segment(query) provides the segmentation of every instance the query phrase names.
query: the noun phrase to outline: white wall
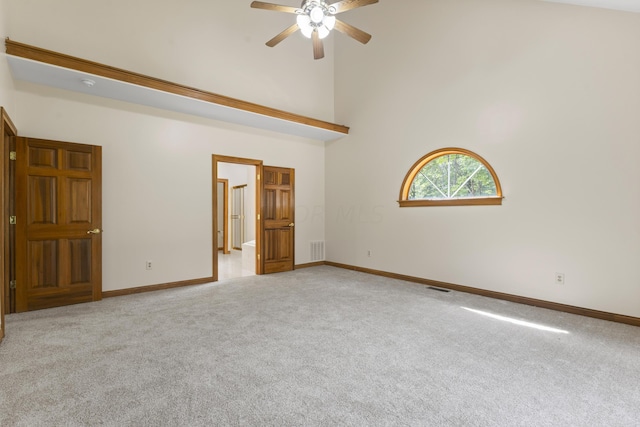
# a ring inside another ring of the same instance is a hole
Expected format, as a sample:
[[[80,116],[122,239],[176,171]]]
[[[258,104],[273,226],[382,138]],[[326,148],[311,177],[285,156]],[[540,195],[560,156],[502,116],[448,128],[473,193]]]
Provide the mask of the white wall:
[[[205,277],[212,275],[212,154],[259,159],[269,164],[295,168],[297,175],[297,209],[304,212],[307,206],[323,206],[324,190],[322,178],[324,171],[324,143],[230,125],[93,97],[25,83],[18,83],[16,115],[22,135],[34,137],[101,145],[103,149],[103,285],[104,291]],[[296,224],[296,263],[310,262],[309,241],[323,239],[325,226],[321,220],[308,218]],[[153,270],[145,271],[145,260],[153,260]]]
[[[6,109],[9,115],[11,115],[14,105],[13,96],[13,85],[8,64],[5,58],[6,58],[5,50],[3,47],[0,51],[0,105]],[[0,35],[5,34],[7,31],[8,24],[7,11],[7,0],[0,0]]]
[[[16,81],[15,107],[10,112],[21,135],[103,146],[103,290],[107,291],[212,276],[212,196],[211,155],[216,154],[259,159],[270,165],[296,168],[296,209],[315,215],[298,216],[296,231],[296,264],[310,262],[309,241],[324,239],[324,143],[154,109]],[[263,43],[289,25],[290,15],[250,9],[249,3],[223,0],[190,0],[186,1],[154,0],[91,2],[80,0],[5,0],[8,5],[8,28],[4,34],[14,40],[237,98],[324,120],[333,120],[333,94],[332,59],[313,62],[311,43],[298,34],[272,50]],[[145,270],[145,260],[153,260],[153,271]],[[322,81],[323,85],[311,85],[308,81]]]
[[[332,261],[633,316],[640,316],[640,191],[640,167],[640,14],[627,13],[525,0],[439,0],[383,2],[360,9],[344,20],[374,34],[367,47],[345,39],[336,41],[336,121],[352,126],[348,138],[326,145],[327,257]],[[503,206],[399,208],[397,204],[401,182],[413,163],[431,150],[451,146],[467,148],[483,156],[497,170],[506,198]],[[566,273],[565,285],[554,284],[554,272]]]

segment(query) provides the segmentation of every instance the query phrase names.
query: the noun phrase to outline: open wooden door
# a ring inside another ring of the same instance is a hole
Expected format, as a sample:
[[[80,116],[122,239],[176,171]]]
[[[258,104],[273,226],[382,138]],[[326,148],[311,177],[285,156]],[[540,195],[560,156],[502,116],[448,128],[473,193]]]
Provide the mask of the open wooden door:
[[[262,193],[261,199],[262,205],[261,213],[262,221],[262,242],[263,248],[261,261],[263,273],[273,273],[294,270],[294,244],[295,230],[294,217],[295,210],[294,187],[294,169],[268,166],[263,166]]]
[[[0,279],[0,343],[5,335],[5,313],[9,313],[10,278],[9,274],[11,250],[9,244],[9,237],[10,227],[9,223],[10,207],[10,178],[9,167],[11,163],[10,158],[10,154],[12,137],[17,136],[17,129],[9,117],[4,107],[0,107],[0,142],[2,145],[0,148],[0,164],[2,168],[0,172]]]
[[[16,311],[19,312],[100,300],[102,288],[101,254],[102,250],[101,185],[101,147],[63,142],[17,137],[16,145]]]
[[[0,172],[0,193],[1,197],[0,204],[0,237],[0,271],[2,272],[0,276],[0,299],[0,342],[5,334],[5,313],[10,313],[11,278],[10,274],[12,263],[13,252],[10,243],[10,236],[12,231],[12,227],[9,223],[9,216],[12,215],[12,177],[10,171],[12,164],[10,152],[12,149],[13,137],[17,136],[17,130],[4,108],[0,106],[0,135],[2,135],[2,147],[0,155],[0,165],[2,165],[2,172]]]

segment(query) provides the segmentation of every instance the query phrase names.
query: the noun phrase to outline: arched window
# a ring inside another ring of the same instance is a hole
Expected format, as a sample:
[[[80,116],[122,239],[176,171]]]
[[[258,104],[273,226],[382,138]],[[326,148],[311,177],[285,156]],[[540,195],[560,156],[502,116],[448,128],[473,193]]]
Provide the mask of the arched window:
[[[492,167],[480,156],[468,150],[457,148],[446,148],[431,152],[416,162],[408,172],[402,184],[399,201],[400,207],[427,206],[484,205],[501,205],[503,196],[498,178]]]

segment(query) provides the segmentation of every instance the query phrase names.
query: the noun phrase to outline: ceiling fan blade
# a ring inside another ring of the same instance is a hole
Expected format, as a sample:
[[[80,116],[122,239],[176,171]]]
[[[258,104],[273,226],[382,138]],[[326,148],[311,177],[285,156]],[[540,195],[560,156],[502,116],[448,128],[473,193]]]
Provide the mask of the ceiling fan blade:
[[[356,8],[372,4],[378,3],[379,0],[342,0],[337,2],[330,5],[330,7],[335,8],[335,14],[341,13]]]
[[[266,45],[270,47],[274,47],[279,43],[292,34],[296,32],[299,28],[297,24],[294,24],[289,27],[283,31],[267,42],[266,41]]]
[[[296,13],[299,9],[294,7],[275,4],[258,1],[253,1],[251,4],[251,8],[255,8],[276,11],[290,13]]]
[[[372,36],[369,34],[361,30],[342,21],[336,19],[335,25],[335,29],[347,35],[364,44],[368,43]]]
[[[314,59],[320,59],[324,57],[324,48],[322,40],[320,38],[317,30],[314,30],[312,34],[313,48],[314,55]]]

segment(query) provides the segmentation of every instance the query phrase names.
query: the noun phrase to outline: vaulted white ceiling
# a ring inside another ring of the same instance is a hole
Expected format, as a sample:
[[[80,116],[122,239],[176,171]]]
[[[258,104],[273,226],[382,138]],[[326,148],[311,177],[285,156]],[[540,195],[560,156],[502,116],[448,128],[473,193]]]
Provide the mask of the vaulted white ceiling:
[[[640,0],[542,0],[544,1],[570,4],[586,6],[627,11],[640,13]]]

